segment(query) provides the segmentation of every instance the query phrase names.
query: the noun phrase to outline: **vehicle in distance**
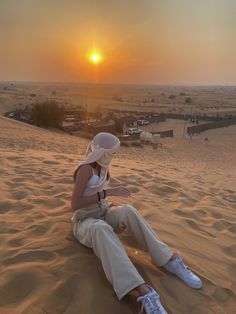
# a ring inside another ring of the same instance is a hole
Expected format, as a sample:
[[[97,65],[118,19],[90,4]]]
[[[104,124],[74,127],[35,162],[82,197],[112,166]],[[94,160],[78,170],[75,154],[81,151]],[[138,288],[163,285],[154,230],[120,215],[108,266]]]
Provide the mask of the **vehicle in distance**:
[[[137,124],[140,125],[148,125],[149,123],[149,121],[147,120],[139,119],[141,120],[137,120]]]
[[[137,128],[129,128],[128,130],[128,134],[131,135],[135,134],[139,134],[143,131],[141,129]]]

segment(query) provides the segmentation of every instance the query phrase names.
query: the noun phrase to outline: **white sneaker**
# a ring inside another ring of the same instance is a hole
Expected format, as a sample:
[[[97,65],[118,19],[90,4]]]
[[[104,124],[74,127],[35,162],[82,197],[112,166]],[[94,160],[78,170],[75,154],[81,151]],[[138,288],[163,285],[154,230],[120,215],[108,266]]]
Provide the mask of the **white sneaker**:
[[[164,266],[165,269],[174,274],[184,281],[185,283],[191,287],[196,289],[200,289],[202,287],[202,283],[201,279],[196,276],[184,263],[180,256],[176,256],[176,258],[170,261],[165,265]]]
[[[137,302],[142,302],[142,305],[141,310],[139,313],[139,314],[143,313],[143,309],[145,309],[146,314],[168,314],[163,307],[160,302],[160,298],[158,294],[152,287],[148,286],[151,290],[145,295],[137,298]]]

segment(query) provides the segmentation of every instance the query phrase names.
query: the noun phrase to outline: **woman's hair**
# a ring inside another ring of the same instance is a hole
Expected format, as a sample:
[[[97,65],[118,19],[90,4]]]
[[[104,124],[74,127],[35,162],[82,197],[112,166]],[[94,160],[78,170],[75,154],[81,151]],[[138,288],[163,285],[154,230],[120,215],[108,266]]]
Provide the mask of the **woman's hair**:
[[[79,168],[79,167],[74,171],[73,176],[73,182],[75,182],[77,173]],[[97,164],[98,163],[94,162],[90,164],[92,168],[95,168]],[[106,180],[109,180],[110,179],[110,175],[108,170]]]

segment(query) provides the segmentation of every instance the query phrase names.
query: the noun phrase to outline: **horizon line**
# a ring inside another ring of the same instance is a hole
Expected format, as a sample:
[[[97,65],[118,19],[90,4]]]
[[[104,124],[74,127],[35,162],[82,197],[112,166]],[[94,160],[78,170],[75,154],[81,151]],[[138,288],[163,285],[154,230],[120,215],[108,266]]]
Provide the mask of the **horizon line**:
[[[69,84],[90,85],[122,85],[143,86],[166,86],[171,87],[169,86],[175,87],[173,86],[180,87],[231,87],[236,87],[236,83],[226,83],[222,84],[210,83],[205,84],[201,83],[149,83],[129,83],[125,82],[121,83],[111,83],[105,82],[101,83],[95,82],[91,82],[71,81],[54,81],[28,80],[0,80],[0,83],[26,83],[47,84]]]

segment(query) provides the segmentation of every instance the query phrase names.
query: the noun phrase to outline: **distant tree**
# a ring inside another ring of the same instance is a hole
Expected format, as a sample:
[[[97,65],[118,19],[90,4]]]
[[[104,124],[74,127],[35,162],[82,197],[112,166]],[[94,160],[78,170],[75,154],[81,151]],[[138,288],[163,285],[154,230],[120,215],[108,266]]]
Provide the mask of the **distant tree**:
[[[192,99],[190,97],[186,97],[185,99],[185,103],[192,103]]]
[[[17,112],[22,112],[23,108],[23,105],[21,103],[17,103],[19,104],[16,104],[15,109]]]
[[[65,113],[65,109],[64,107],[59,105],[56,101],[46,101],[44,102],[35,104],[33,110],[32,114],[32,118],[35,124],[41,126],[50,127],[57,127],[61,126]]]
[[[184,92],[180,92],[179,96],[180,95],[181,96],[185,96],[185,93]]]
[[[116,118],[116,113],[111,111],[109,112],[108,112],[107,116],[108,120],[115,120]]]
[[[171,99],[175,99],[176,96],[172,94],[167,98]]]
[[[87,108],[85,106],[79,105],[77,109],[76,108],[76,113],[75,113],[80,120],[85,120],[87,119],[88,111],[87,113]]]
[[[101,106],[96,106],[95,109],[94,113],[93,114],[93,115],[96,120],[101,119],[102,115],[102,110]]]
[[[112,100],[123,102],[123,101],[122,97],[118,95],[114,95],[112,98]]]

